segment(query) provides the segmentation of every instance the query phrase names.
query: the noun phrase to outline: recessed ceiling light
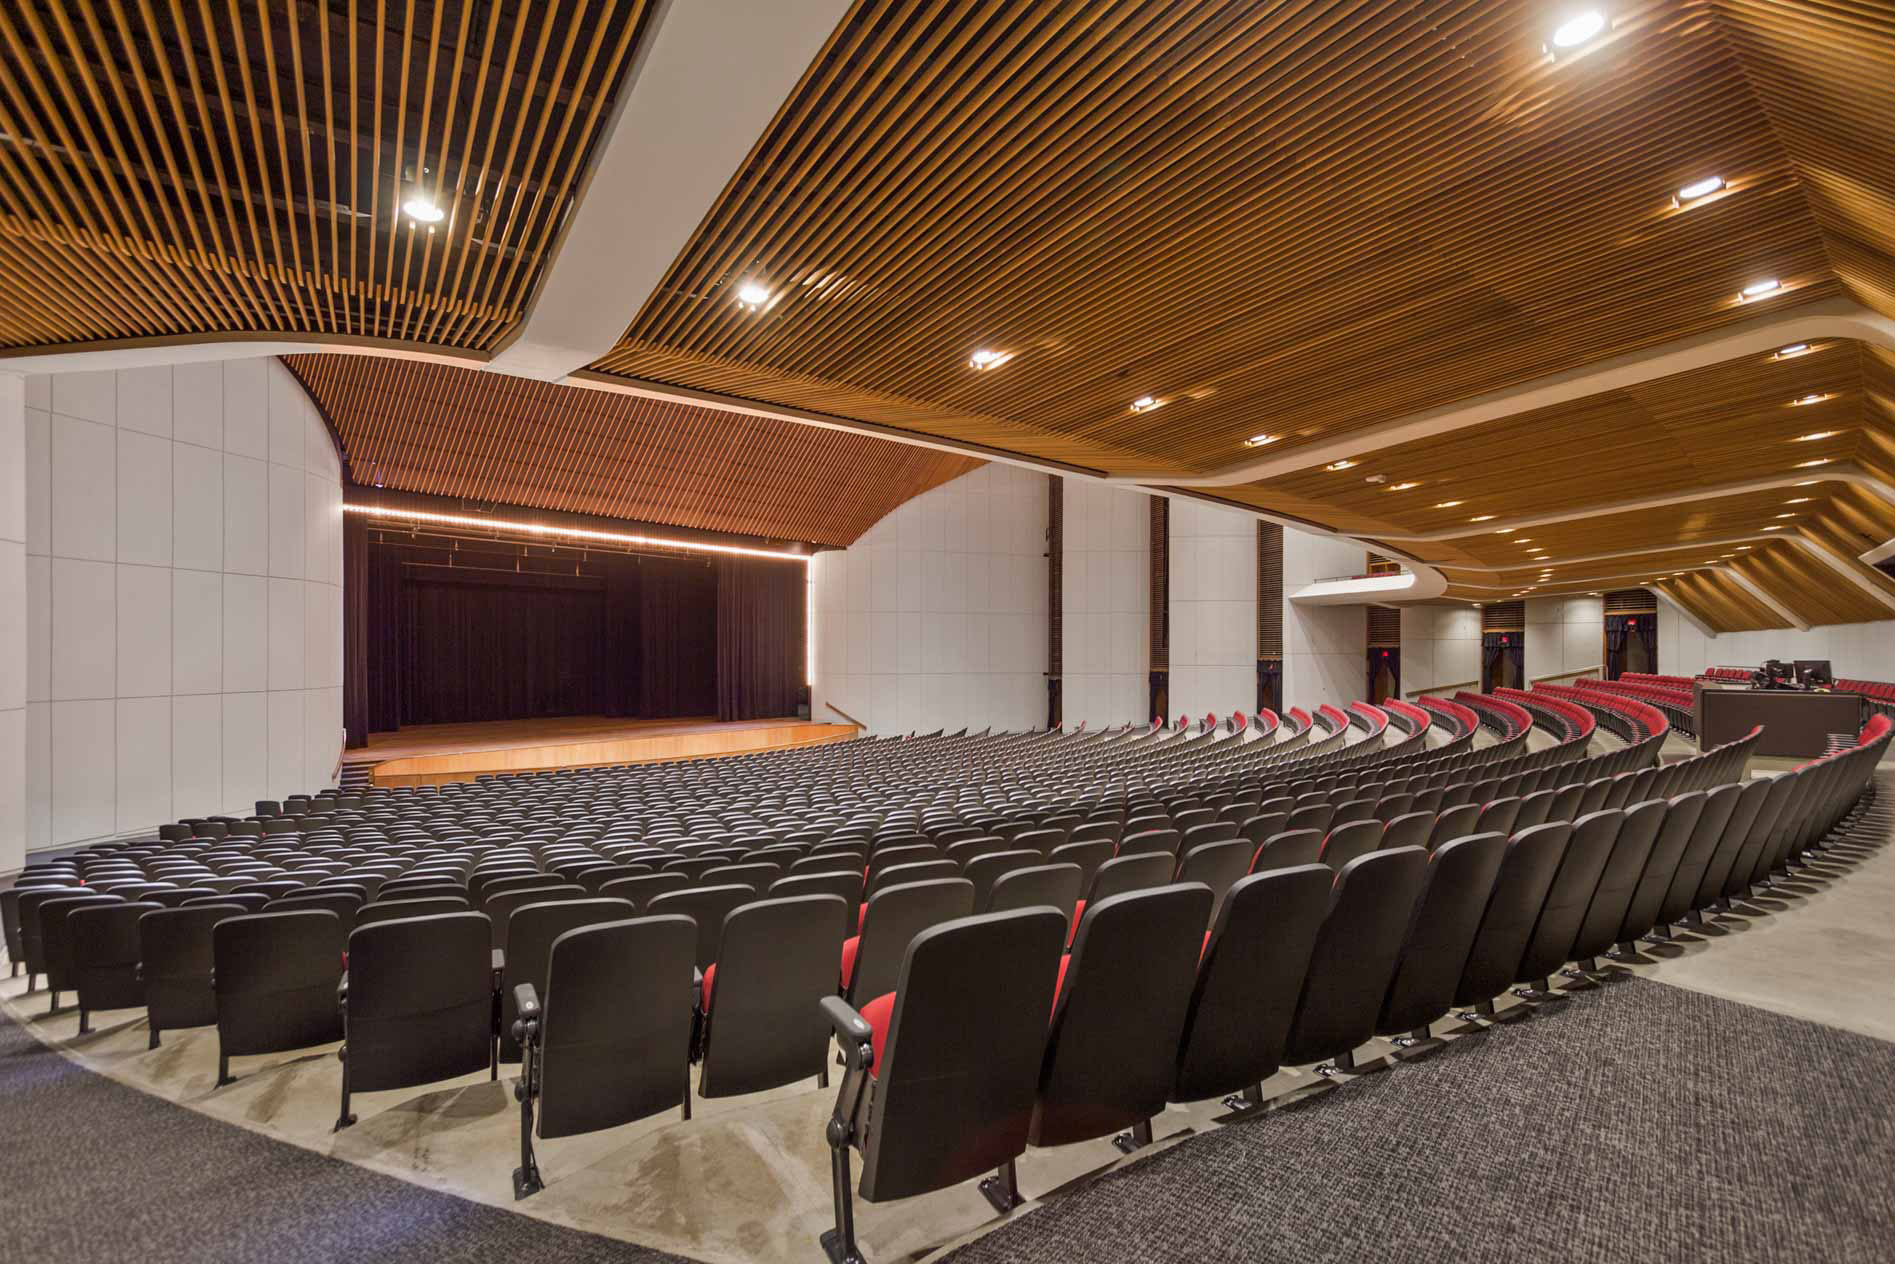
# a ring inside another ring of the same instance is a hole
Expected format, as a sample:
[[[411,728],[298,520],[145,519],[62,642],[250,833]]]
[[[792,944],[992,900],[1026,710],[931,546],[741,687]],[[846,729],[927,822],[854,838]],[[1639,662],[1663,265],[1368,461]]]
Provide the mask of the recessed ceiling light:
[[[1774,516],[1778,519],[1792,519],[1798,516],[1796,513],[1781,513]]]
[[[1326,464],[1323,469],[1333,472],[1345,470],[1353,467],[1358,463],[1352,460],[1344,459]]]
[[[1130,405],[1130,410],[1135,413],[1141,413],[1153,410],[1161,406],[1163,401],[1153,396],[1145,395],[1133,400]]]
[[[1487,514],[1468,519],[1472,523],[1478,523],[1493,520],[1496,515]]]
[[[1793,505],[1795,504],[1810,503],[1812,498],[1806,497],[1800,497],[1788,500],[1783,503]]]
[[[1517,529],[1513,528],[1502,528],[1500,529],[1495,529],[1495,534],[1505,535],[1511,533]]]
[[[1680,204],[1704,198],[1725,188],[1724,180],[1717,176],[1711,176],[1684,186],[1677,191],[1676,198]]]
[[[1827,393],[1809,393],[1790,401],[1792,406],[1807,406],[1826,401],[1832,396]]]
[[[1597,36],[1606,26],[1606,17],[1600,10],[1590,9],[1570,16],[1556,27],[1551,36],[1553,46],[1561,48],[1572,48],[1583,44]]]
[[[1831,458],[1818,458],[1797,463],[1796,468],[1809,468],[1821,466],[1830,463]]]
[[[1736,551],[1750,551],[1753,546],[1738,546]]]
[[[1279,436],[1267,434],[1261,434],[1252,436],[1244,441],[1244,446],[1252,448],[1264,446],[1277,441]]]
[[[1817,441],[1837,436],[1839,432],[1833,431],[1818,431],[1798,436],[1792,441],[1799,442]]]
[[[1807,353],[1812,349],[1809,343],[1796,343],[1780,348],[1774,353],[1773,358],[1779,359],[1793,358]]]
[[[1520,544],[1530,543],[1532,539],[1531,537],[1520,537],[1513,542]]]
[[[1535,546],[1527,551],[1531,553],[1539,553],[1547,551],[1543,546]]]
[[[1784,529],[1781,525],[1777,524],[1763,526],[1761,529],[1767,531]]]
[[[402,208],[403,212],[415,221],[426,224],[437,223],[445,217],[445,211],[428,196],[417,194],[404,201]]]
[[[1386,490],[1399,492],[1413,489],[1421,485],[1417,482],[1407,481],[1390,485]]]
[[[741,283],[736,294],[736,302],[747,311],[755,311],[768,304],[772,296],[770,291],[766,286],[754,281]]]
[[[1795,486],[1800,487],[1804,487],[1817,485],[1821,480],[1813,479],[1798,482]]]
[[[1449,500],[1451,501],[1440,502],[1432,506],[1436,509],[1443,509],[1452,508],[1461,505],[1463,502],[1459,500]],[[1475,519],[1475,521],[1485,520],[1485,518],[1480,519]]]
[[[989,349],[979,349],[972,353],[968,361],[969,367],[977,371],[988,371],[999,367],[1013,359],[1013,353]]]
[[[1744,286],[1740,293],[1740,301],[1747,301],[1767,296],[1780,290],[1781,284],[1777,278],[1767,278]]]

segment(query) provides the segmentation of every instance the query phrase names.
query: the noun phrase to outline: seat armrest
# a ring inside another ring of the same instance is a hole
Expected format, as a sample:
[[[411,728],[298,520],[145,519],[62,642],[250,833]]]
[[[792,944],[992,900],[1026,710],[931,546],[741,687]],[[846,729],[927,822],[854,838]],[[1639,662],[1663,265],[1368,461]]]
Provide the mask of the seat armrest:
[[[337,987],[337,1001],[339,1005],[346,1005],[349,987],[348,973],[344,971],[340,978]]]
[[[843,1047],[845,1058],[851,1069],[868,1069],[873,1063],[873,1030],[859,1012],[839,997],[822,997],[819,1004]]]
[[[541,1017],[542,1008],[534,986],[531,982],[523,982],[515,986],[514,994],[517,1013],[523,1021],[536,1021]]]
[[[505,967],[505,949],[494,948],[491,952],[491,965],[496,976],[502,973]]]

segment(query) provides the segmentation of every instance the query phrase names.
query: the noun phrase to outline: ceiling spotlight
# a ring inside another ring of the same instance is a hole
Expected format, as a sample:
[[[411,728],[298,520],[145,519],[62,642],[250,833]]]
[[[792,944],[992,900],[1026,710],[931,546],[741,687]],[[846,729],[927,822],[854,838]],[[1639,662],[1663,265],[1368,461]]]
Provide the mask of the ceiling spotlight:
[[[1781,513],[1774,516],[1778,519],[1792,519],[1798,516],[1796,513]]]
[[[1784,529],[1779,523],[1762,527],[1761,529],[1767,531]]]
[[[1513,542],[1520,544],[1530,543],[1532,539],[1531,537],[1520,537]]]
[[[1506,535],[1511,533],[1517,529],[1513,528],[1502,528],[1500,529],[1495,529],[1495,534]]]
[[[1436,509],[1445,509],[1458,506],[1464,502],[1458,500],[1452,500],[1444,502],[1440,502],[1432,506]]]
[[[1161,406],[1162,401],[1149,395],[1137,397],[1130,405],[1130,410],[1135,413],[1141,413],[1153,410]]]
[[[1793,498],[1783,503],[1791,505],[1806,503],[1810,503],[1812,498],[1806,497]]]
[[[1830,463],[1831,458],[1818,458],[1797,463],[1796,468],[1809,468],[1822,466]]]
[[[1333,472],[1345,470],[1353,467],[1358,463],[1352,460],[1344,459],[1326,464],[1323,469]]]
[[[1420,485],[1419,482],[1407,481],[1394,484],[1386,488],[1386,490],[1398,492],[1414,489]]]
[[[1808,353],[1812,349],[1809,343],[1794,343],[1779,349],[1773,355],[1773,359],[1782,359],[1791,358]]]
[[[1682,187],[1677,191],[1676,200],[1680,205],[1706,197],[1725,188],[1725,182],[1718,176],[1711,176]]]
[[[1740,292],[1739,301],[1749,301],[1769,295],[1781,289],[1781,282],[1775,278],[1769,278],[1746,285]]]
[[[1001,366],[1013,358],[1011,353],[987,349],[981,349],[973,352],[968,361],[969,367],[977,371],[987,371]]]
[[[1841,432],[1833,431],[1818,431],[1798,436],[1792,441],[1801,442],[1817,441],[1833,437]]]
[[[427,224],[439,223],[445,216],[445,211],[430,198],[422,194],[417,194],[404,201],[402,208],[403,212],[417,222]]]
[[[1809,393],[1790,401],[1791,406],[1809,406],[1823,402],[1832,397],[1827,393]]]
[[[1489,514],[1474,517],[1469,520],[1472,523],[1476,523],[1494,520],[1495,515]]]
[[[751,280],[740,285],[736,294],[737,303],[747,311],[755,311],[760,309],[770,301],[771,293],[768,288]]]
[[[1602,11],[1594,9],[1583,11],[1568,18],[1555,28],[1551,37],[1554,46],[1560,48],[1571,48],[1582,45],[1596,37],[1606,27],[1606,18]]]
[[[1277,441],[1279,436],[1267,434],[1261,434],[1252,436],[1244,441],[1244,446],[1251,448],[1260,447]]]

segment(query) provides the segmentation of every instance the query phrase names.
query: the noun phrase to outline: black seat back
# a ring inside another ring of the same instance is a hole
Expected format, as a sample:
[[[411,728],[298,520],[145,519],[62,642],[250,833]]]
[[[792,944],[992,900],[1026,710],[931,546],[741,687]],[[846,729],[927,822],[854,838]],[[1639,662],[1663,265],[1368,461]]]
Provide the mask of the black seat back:
[[[1448,841],[1430,854],[1425,885],[1397,967],[1381,1006],[1374,1029],[1378,1035],[1393,1036],[1423,1028],[1448,1012],[1483,916],[1491,899],[1507,847],[1506,835],[1485,832]]]
[[[1222,900],[1235,882],[1248,873],[1253,848],[1245,840],[1231,839],[1197,844],[1187,852],[1180,864],[1176,880],[1183,883],[1200,883],[1212,891],[1214,902],[1210,917],[1214,923]]]
[[[1372,817],[1332,827],[1325,838],[1318,858],[1332,869],[1338,871],[1350,861],[1377,849],[1380,845],[1384,827],[1380,820]]]
[[[1548,977],[1568,960],[1586,912],[1604,874],[1626,814],[1621,809],[1612,808],[1593,813],[1575,822],[1569,843],[1514,975],[1514,983],[1531,983]]]
[[[72,933],[75,957],[75,986],[82,1015],[82,1029],[90,1012],[145,1006],[145,991],[139,969],[141,945],[139,923],[144,913],[161,910],[161,905],[145,902],[103,902],[74,910],[66,921]]]
[[[1040,866],[1047,862],[1039,851],[1014,849],[981,855],[969,861],[962,873],[974,886],[974,908],[976,912],[986,912],[995,882],[1005,875],[1018,870]],[[929,874],[928,876],[954,876],[950,874]]]
[[[162,1030],[206,1026],[217,1022],[217,1003],[212,984],[213,972],[212,929],[221,919],[245,914],[241,905],[200,904],[173,909],[161,908],[142,915],[139,920],[140,949],[149,1024],[154,1048]]]
[[[259,914],[222,918],[213,928],[213,963],[221,1057],[296,1049],[341,1039],[342,1022],[336,994],[346,942],[336,915],[323,909]]]
[[[1299,1065],[1342,1055],[1371,1038],[1428,871],[1425,849],[1377,850],[1352,861],[1338,873],[1330,907],[1315,942],[1283,1054],[1284,1064]]]
[[[1152,851],[1119,856],[1101,866],[1085,896],[1088,905],[1121,894],[1158,887],[1171,883],[1176,859],[1170,851]]]
[[[998,912],[1031,907],[1053,907],[1070,920],[1081,891],[1081,871],[1076,864],[1059,863],[1039,865],[1006,873],[995,883],[987,905],[981,912]]]
[[[949,920],[917,934],[902,961],[887,1037],[857,1116],[876,1120],[865,1141],[860,1192],[869,1201],[886,1201],[944,1188],[998,1167],[1024,1152],[1035,1099],[1060,956],[1066,936],[1064,919],[1047,909],[1035,908]]]
[[[1029,1137],[1033,1145],[1050,1146],[1090,1139],[1151,1118],[1163,1109],[1173,1082],[1179,1038],[1213,901],[1211,891],[1197,883],[1181,883],[1088,901],[1053,1013]]]
[[[1051,863],[1070,863],[1078,865],[1081,871],[1081,891],[1087,889],[1099,868],[1116,856],[1116,843],[1103,839],[1077,840],[1056,847],[1048,858]]]
[[[541,886],[517,887],[496,891],[490,889],[479,908],[489,919],[493,949],[505,950],[513,911],[528,905],[570,899],[588,899],[590,894],[583,886],[551,880]],[[615,897],[618,892],[607,892]]]
[[[851,872],[815,873],[790,873],[772,883],[765,894],[772,899],[788,898],[807,895],[830,894],[842,898],[851,910],[861,903],[864,886],[861,871]]]
[[[1670,806],[1664,800],[1648,799],[1624,810],[1623,821],[1573,941],[1567,950],[1569,960],[1587,961],[1610,949],[1618,942],[1619,931],[1632,900],[1639,887]]]
[[[1171,1100],[1188,1101],[1228,1094],[1261,1082],[1276,1071],[1317,933],[1327,913],[1335,874],[1326,865],[1312,864],[1246,876],[1235,882],[1224,899],[1199,963],[1177,1052]]]
[[[75,941],[69,921],[71,914],[83,906],[100,903],[124,903],[122,897],[86,889],[62,890],[62,894],[40,902],[36,909],[42,968],[47,977],[47,985],[53,996],[53,1008],[58,1008],[58,993],[74,990],[76,975]]]
[[[327,891],[306,887],[302,892],[277,898],[265,907],[271,911],[292,911],[302,908],[326,909],[335,913],[342,924],[345,936],[352,931],[357,914],[364,903],[360,896],[352,893]]]
[[[1664,900],[1675,881],[1708,800],[1704,791],[1687,791],[1670,799],[1662,825],[1649,853],[1643,873],[1623,915],[1615,940],[1622,944],[1631,943],[1654,929]]]
[[[488,1068],[492,1055],[494,986],[487,917],[475,912],[453,912],[421,918],[386,921],[360,927],[350,935],[345,1054],[349,1091],[376,1091],[429,1083]]]
[[[548,984],[547,974],[552,943],[566,931],[612,921],[626,920],[634,915],[629,901],[603,897],[529,903],[512,911],[501,982],[500,1061],[519,1061],[522,1052],[511,1031],[518,1016],[515,990],[521,983],[531,983],[539,996],[545,996]]]
[[[894,989],[909,945],[921,931],[946,921],[969,916],[973,910],[973,885],[962,877],[902,885],[877,893],[867,904],[854,964],[844,996],[856,1008]]]
[[[1435,813],[1428,811],[1415,811],[1396,816],[1388,822],[1378,846],[1388,849],[1404,846],[1428,846],[1435,821]]]
[[[1152,828],[1127,833],[1118,845],[1117,856],[1122,858],[1134,855],[1160,853],[1176,856],[1181,842],[1181,832],[1174,828]]]
[[[718,946],[722,938],[725,919],[733,910],[756,899],[756,891],[748,885],[727,885],[700,887],[659,895],[649,902],[647,909],[651,916],[678,915],[690,917],[699,930],[694,956],[696,968],[703,969],[717,960]]]
[[[404,898],[371,902],[363,905],[356,911],[354,928],[383,921],[405,918],[422,917],[469,910],[467,899],[458,896],[450,897],[434,897]]]
[[[1473,803],[1464,803],[1443,809],[1436,817],[1427,844],[1431,850],[1452,839],[1478,833],[1477,823],[1481,812],[1481,805]]]
[[[1311,864],[1320,862],[1323,833],[1314,829],[1283,831],[1269,837],[1260,845],[1251,862],[1250,872],[1254,874]]]
[[[750,901],[723,918],[714,974],[708,974],[700,1090],[706,1098],[757,1092],[821,1074],[828,1049],[828,1025],[817,1002],[835,991],[837,957],[854,908],[832,893]]]
[[[671,872],[661,872],[637,877],[615,879],[604,884],[597,894],[603,897],[626,899],[643,915],[649,902],[659,895],[687,889],[693,884],[686,874]]]
[[[1510,985],[1568,845],[1574,826],[1569,822],[1550,822],[1520,832],[1509,840],[1496,882],[1455,991],[1454,1004],[1465,1005],[1488,1001]]]
[[[1661,901],[1655,920],[1656,925],[1668,925],[1683,919],[1695,907],[1701,886],[1708,877],[1708,870],[1743,799],[1745,785],[1729,782],[1704,791],[1702,804],[1675,873]]]
[[[542,1138],[569,1136],[628,1123],[682,1103],[688,1087],[688,1062],[693,1021],[694,957],[698,929],[689,917],[653,916],[588,926],[566,932],[554,941],[549,963],[547,992],[542,996],[539,1133]]]

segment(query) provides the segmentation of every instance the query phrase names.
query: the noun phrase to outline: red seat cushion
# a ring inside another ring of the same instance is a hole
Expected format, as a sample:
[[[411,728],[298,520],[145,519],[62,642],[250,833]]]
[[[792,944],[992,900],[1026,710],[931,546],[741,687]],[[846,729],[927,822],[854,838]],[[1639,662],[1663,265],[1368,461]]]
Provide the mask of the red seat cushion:
[[[846,940],[842,946],[840,972],[842,986],[846,989],[851,981],[855,962],[860,943],[860,936],[856,935]]]
[[[871,1028],[874,1059],[871,1074],[878,1073],[882,1065],[886,1040],[891,1024],[897,993],[889,992],[870,1001],[858,1011]]]
[[[716,963],[712,963],[704,968],[701,996],[701,1011],[708,1014],[711,1008],[714,983],[717,967]]]

